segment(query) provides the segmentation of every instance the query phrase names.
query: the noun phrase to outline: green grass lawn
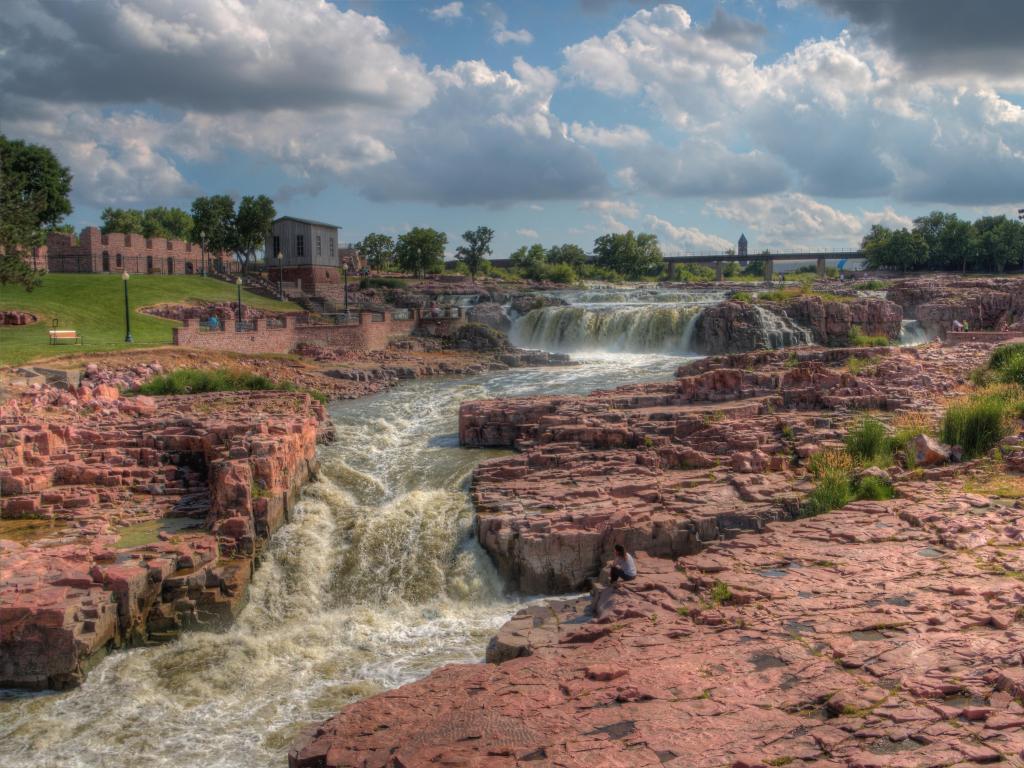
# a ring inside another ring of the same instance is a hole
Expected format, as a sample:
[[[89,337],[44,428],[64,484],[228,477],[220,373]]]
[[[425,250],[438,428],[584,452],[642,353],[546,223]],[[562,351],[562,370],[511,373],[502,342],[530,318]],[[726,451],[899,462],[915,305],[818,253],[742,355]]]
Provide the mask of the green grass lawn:
[[[169,344],[172,339],[172,329],[180,323],[135,312],[135,308],[164,303],[182,304],[201,301],[229,302],[236,300],[236,286],[215,279],[192,276],[134,275],[129,280],[129,301],[132,308],[131,325],[134,345],[125,344],[124,297],[121,275],[88,274],[47,274],[40,287],[29,293],[18,287],[0,286],[0,309],[25,310],[36,315],[40,322],[27,326],[0,326],[0,365],[20,364],[40,358],[85,352],[96,352]],[[48,334],[53,319],[58,319],[60,328],[76,330],[84,337],[83,345],[50,345]],[[296,304],[266,298],[242,290],[243,304],[259,308],[283,311],[300,309]]]

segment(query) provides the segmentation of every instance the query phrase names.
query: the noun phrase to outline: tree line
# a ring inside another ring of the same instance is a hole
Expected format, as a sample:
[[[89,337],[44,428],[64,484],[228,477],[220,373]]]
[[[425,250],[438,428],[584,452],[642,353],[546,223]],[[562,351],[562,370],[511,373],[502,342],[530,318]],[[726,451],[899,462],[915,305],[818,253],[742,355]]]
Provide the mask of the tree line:
[[[904,271],[930,270],[1002,272],[1008,268],[1024,268],[1024,222],[1015,221],[1004,216],[985,216],[972,221],[963,220],[953,213],[934,211],[914,220],[912,228],[891,229],[876,223],[863,239],[861,247],[869,267],[877,269],[892,269]]]
[[[579,245],[569,243],[546,247],[538,243],[516,249],[510,256],[512,273],[516,276],[561,283],[571,283],[582,277],[594,279],[638,279],[659,273],[663,266],[663,258],[657,236],[652,233],[635,233],[631,230],[625,233],[611,233],[600,236],[595,240],[592,259]],[[371,233],[354,246],[374,270],[382,271],[397,270],[419,275],[441,272],[444,268],[444,253],[447,242],[446,234],[430,228],[417,227],[395,239],[382,233]],[[497,270],[487,257],[492,255],[493,230],[485,225],[463,233],[462,242],[454,253],[460,269],[474,278],[479,274],[492,274]]]

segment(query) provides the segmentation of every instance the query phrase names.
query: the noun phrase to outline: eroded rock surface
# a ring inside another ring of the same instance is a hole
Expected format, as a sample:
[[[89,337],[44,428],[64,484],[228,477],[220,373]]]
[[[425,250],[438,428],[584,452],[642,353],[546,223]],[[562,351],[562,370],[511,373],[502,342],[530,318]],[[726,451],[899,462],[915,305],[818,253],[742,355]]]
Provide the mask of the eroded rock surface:
[[[699,360],[682,368],[672,383],[629,386],[580,397],[547,397],[467,402],[460,409],[460,442],[467,446],[517,448],[517,455],[483,461],[475,471],[472,489],[479,539],[511,586],[528,594],[565,592],[584,587],[617,543],[666,558],[698,551],[704,544],[743,530],[759,530],[766,522],[793,516],[810,487],[800,466],[804,458],[823,448],[839,446],[855,411],[867,409],[937,414],[938,398],[954,391],[988,351],[977,345],[949,349],[935,345],[914,349],[769,351]],[[852,374],[850,359],[863,361]]]
[[[743,534],[677,561],[640,557],[640,578],[617,589],[598,589],[590,601],[564,602],[517,617],[497,639],[515,650],[504,663],[448,666],[413,684],[353,704],[315,730],[290,754],[291,767],[457,765],[662,766],[757,768],[782,765],[870,767],[963,766],[992,763],[1018,765],[1024,756],[1024,668],[1021,656],[1024,628],[1018,615],[1022,599],[1024,512],[934,484],[903,488],[909,500],[859,503],[814,519],[769,524],[764,532]]]
[[[113,386],[98,384],[69,391],[46,387],[0,405],[0,664],[0,686],[61,688],[80,682],[88,668],[110,648],[169,639],[187,627],[224,625],[243,605],[255,557],[271,534],[284,522],[299,489],[315,469],[315,444],[331,435],[324,408],[305,394],[277,392],[218,393],[185,397],[122,397]]]

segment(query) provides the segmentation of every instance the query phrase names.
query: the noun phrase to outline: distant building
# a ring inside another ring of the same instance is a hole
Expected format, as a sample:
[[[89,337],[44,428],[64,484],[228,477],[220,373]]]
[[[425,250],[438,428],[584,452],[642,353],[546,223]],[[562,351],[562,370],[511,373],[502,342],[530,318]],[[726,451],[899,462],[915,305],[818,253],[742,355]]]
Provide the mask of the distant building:
[[[274,221],[265,245],[265,262],[273,272],[280,266],[284,281],[292,283],[300,281],[304,290],[315,291],[318,284],[339,284],[342,280],[342,257],[338,244],[338,234],[341,227],[335,224],[283,215]]]
[[[80,234],[52,233],[48,235],[46,245],[34,251],[39,266],[45,265],[49,272],[66,273],[95,273],[174,274],[185,275],[202,273],[204,256],[207,271],[237,271],[237,261],[227,253],[204,252],[198,245],[186,241],[162,238],[147,238],[137,233],[102,233],[98,227],[86,227]]]
[[[748,242],[745,236],[742,232],[738,241],[737,256],[742,257],[746,257],[748,254]]]

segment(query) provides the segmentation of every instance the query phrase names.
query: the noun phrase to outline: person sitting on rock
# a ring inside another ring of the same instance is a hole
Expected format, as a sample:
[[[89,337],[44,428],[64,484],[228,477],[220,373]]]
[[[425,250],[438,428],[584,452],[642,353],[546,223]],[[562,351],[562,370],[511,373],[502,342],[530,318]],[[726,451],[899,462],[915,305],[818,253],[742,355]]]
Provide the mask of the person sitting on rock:
[[[610,578],[611,583],[615,584],[620,578],[624,581],[631,581],[635,579],[637,575],[637,567],[634,558],[629,554],[627,554],[623,545],[618,544],[614,548],[616,554],[611,567]]]
[[[965,326],[958,320],[954,320],[952,323],[952,330],[955,332],[961,332]]]

